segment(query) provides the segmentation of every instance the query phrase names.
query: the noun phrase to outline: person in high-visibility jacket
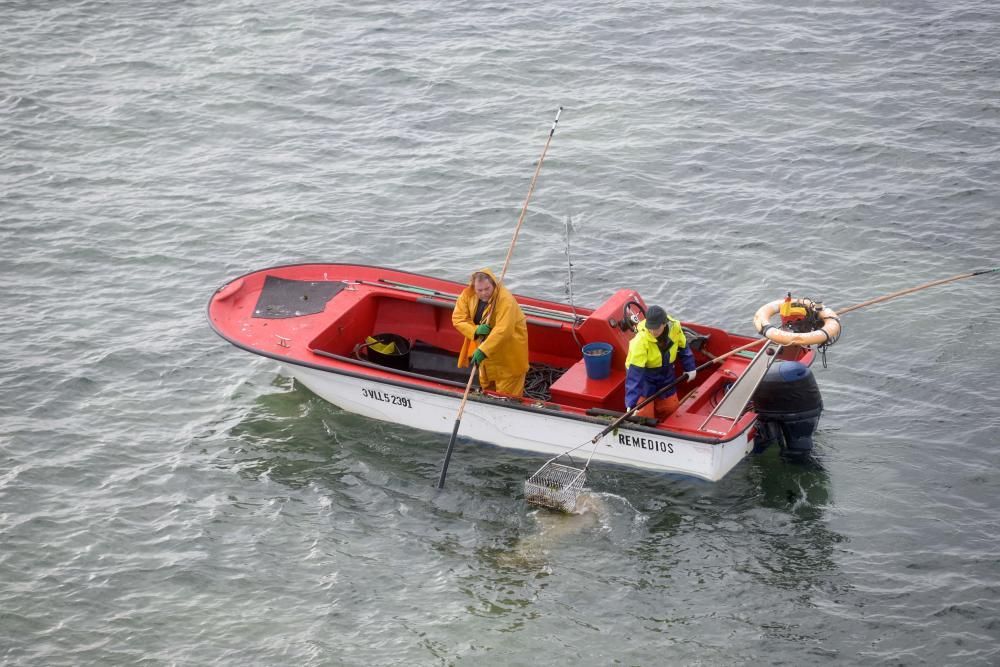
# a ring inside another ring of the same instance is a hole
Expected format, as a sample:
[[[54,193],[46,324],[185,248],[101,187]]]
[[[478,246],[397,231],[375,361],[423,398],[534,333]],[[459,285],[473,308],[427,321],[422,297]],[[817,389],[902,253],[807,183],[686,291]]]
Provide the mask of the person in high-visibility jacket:
[[[685,372],[686,382],[692,382],[696,375],[696,364],[679,321],[668,316],[664,309],[654,305],[646,313],[646,319],[638,324],[638,331],[630,342],[626,363],[626,409],[630,410],[660,389],[675,381],[673,364],[679,356]],[[678,408],[679,401],[675,387],[667,391],[639,410],[636,414],[663,421]]]
[[[485,268],[473,273],[469,284],[458,297],[452,315],[453,326],[465,337],[458,359],[458,367],[467,367],[470,362],[478,365],[480,385],[485,389],[515,396],[522,396],[529,364],[528,341],[526,318],[515,298],[498,280],[489,268]]]

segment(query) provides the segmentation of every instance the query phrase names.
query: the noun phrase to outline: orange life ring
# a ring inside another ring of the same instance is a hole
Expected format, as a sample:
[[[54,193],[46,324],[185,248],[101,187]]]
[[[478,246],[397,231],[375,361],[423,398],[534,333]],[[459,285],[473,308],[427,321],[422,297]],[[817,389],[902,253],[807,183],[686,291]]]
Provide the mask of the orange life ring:
[[[797,346],[822,345],[835,342],[841,334],[841,326],[840,321],[835,311],[825,306],[817,313],[823,322],[822,327],[811,332],[797,333],[774,326],[769,320],[779,313],[784,299],[780,299],[763,305],[755,314],[753,321],[756,330],[770,340],[780,345]],[[807,308],[812,308],[814,303],[806,298],[796,300]]]

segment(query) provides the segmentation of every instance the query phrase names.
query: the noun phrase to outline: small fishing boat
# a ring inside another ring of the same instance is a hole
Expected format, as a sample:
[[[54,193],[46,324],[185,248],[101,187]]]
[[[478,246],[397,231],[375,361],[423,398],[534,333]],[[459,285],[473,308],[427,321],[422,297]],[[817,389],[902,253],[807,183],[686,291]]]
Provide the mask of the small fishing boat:
[[[810,366],[816,352],[809,346],[786,346],[692,322],[681,322],[700,369],[693,383],[679,384],[680,407],[664,422],[624,414],[625,359],[634,328],[644,316],[646,304],[634,289],[620,289],[593,310],[515,294],[527,318],[530,364],[525,396],[515,398],[475,388],[465,402],[460,436],[478,442],[556,457],[585,443],[592,460],[718,481],[753,450],[776,441],[790,451],[807,451],[823,405]],[[466,284],[398,270],[363,265],[315,263],[271,267],[235,278],[215,291],[208,305],[208,319],[218,335],[241,349],[279,362],[287,373],[322,398],[349,412],[432,432],[452,433],[471,371],[456,365],[463,338],[452,325],[451,315],[457,296]],[[589,446],[594,437],[618,419],[618,424]]]

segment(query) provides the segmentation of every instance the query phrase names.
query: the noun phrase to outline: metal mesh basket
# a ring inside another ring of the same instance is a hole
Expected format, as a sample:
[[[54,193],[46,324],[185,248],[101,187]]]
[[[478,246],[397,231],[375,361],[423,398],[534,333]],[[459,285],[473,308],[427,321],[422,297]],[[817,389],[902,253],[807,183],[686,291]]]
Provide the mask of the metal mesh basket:
[[[574,512],[578,496],[583,488],[586,470],[559,464],[548,462],[525,482],[525,500],[530,504],[566,512]]]

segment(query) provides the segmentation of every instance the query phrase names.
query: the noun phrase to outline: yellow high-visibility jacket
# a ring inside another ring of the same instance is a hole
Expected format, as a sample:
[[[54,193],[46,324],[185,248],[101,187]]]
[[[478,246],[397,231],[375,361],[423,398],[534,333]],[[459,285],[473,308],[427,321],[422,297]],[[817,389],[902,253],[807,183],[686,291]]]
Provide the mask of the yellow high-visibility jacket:
[[[626,363],[626,408],[635,407],[640,398],[649,397],[661,388],[673,382],[675,378],[673,363],[679,356],[685,371],[695,370],[696,365],[693,353],[689,348],[680,322],[668,315],[666,334],[666,350],[661,351],[658,341],[647,329],[645,319],[639,323],[637,333],[630,342]],[[676,388],[663,393],[660,398],[666,398],[676,393]]]

